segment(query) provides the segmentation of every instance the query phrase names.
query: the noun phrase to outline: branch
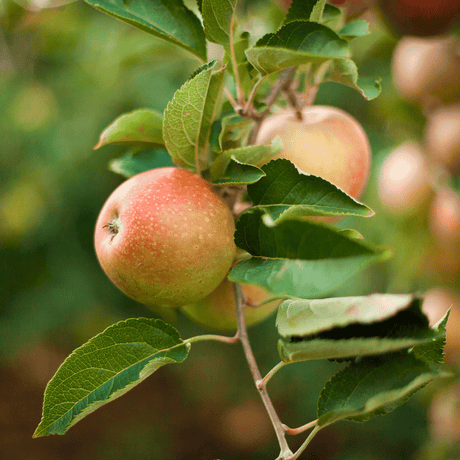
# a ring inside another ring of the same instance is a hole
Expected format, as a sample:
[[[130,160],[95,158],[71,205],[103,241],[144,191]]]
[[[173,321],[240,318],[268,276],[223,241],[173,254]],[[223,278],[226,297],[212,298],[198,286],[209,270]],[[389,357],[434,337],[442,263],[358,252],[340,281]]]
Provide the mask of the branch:
[[[263,379],[259,370],[251,347],[249,341],[245,320],[243,306],[243,295],[241,291],[241,287],[236,283],[233,284],[234,290],[235,300],[237,311],[238,335],[243,347],[246,358],[255,383]],[[273,425],[281,450],[280,455],[277,460],[288,460],[293,455],[287,443],[283,426],[278,416],[264,385],[260,387],[256,384],[257,388]]]

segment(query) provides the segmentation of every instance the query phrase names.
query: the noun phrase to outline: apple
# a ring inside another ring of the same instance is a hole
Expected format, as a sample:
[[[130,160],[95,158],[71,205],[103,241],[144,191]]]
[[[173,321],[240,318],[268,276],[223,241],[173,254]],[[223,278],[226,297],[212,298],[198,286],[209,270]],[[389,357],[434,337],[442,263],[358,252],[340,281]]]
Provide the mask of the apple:
[[[419,147],[413,143],[404,143],[391,152],[385,159],[380,169],[378,177],[378,191],[380,200],[386,210],[395,215],[410,215],[414,214],[422,208],[428,201],[432,194],[432,189],[430,183],[430,177],[428,165],[425,157]]]
[[[460,174],[460,103],[440,107],[429,115],[425,131],[425,143],[427,153],[436,161],[445,166],[454,174]]]
[[[435,105],[459,101],[460,97],[460,57],[458,53],[459,41],[453,37],[418,38],[414,37],[404,37],[398,43],[394,51],[392,61],[392,67],[394,83],[401,96],[411,102]]]
[[[430,231],[437,243],[441,246],[451,248],[454,253],[460,251],[460,198],[455,191],[448,187],[442,187],[436,194],[430,205],[428,216],[428,223]]]
[[[130,297],[146,305],[164,307],[177,307],[197,301],[207,296],[222,282],[232,263],[236,248],[234,242],[234,220],[229,209],[204,179],[186,170],[172,167],[166,167],[151,170],[135,175],[120,185],[110,196],[104,205],[97,220],[95,235],[96,254],[103,269],[114,284]]]
[[[328,106],[310,106],[302,109],[302,120],[298,120],[293,110],[287,110],[271,116],[264,120],[257,135],[256,144],[269,144],[275,137],[279,136],[284,146],[282,152],[273,158],[285,158],[289,160],[301,171],[307,174],[319,176],[331,182],[354,198],[359,198],[364,190],[369,176],[371,157],[371,151],[367,135],[357,120],[343,110]]]
[[[460,19],[460,0],[371,0],[375,8],[391,31],[399,35],[424,36],[440,35],[452,29]]]
[[[232,283],[225,279],[213,292],[204,299],[194,304],[182,307],[181,310],[191,319],[201,325],[212,329],[229,331],[237,329],[236,310],[233,287]],[[242,292],[247,299],[245,307],[245,318],[247,327],[253,325],[263,320],[275,310],[281,302],[280,298],[260,305],[260,303],[272,297],[268,292],[256,286],[250,285],[241,285]]]

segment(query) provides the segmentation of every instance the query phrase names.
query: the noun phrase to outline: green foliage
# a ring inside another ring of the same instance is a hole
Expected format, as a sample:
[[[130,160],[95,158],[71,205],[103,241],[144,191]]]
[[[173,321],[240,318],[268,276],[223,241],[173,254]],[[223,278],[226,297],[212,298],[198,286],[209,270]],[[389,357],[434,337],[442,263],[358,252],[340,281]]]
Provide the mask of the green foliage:
[[[182,0],[170,0],[166,2],[159,0],[85,0],[88,4],[101,11],[130,24],[159,38],[166,40],[187,50],[204,60],[206,59],[206,43],[203,29],[197,17],[183,5]]]
[[[237,0],[203,0],[201,6],[201,10],[206,37],[209,41],[223,45],[227,45],[230,43],[231,29],[233,26],[233,18],[235,11]]]
[[[317,216],[351,215],[369,217],[375,214],[368,207],[358,202],[329,182],[317,176],[301,174],[290,161],[285,159],[277,159],[263,166],[264,177],[256,183],[248,187],[248,194],[253,204],[257,209],[261,209],[265,212],[264,221],[267,225],[276,225],[285,220],[299,220],[304,217]]]
[[[264,36],[257,42],[255,47],[249,48],[246,52],[248,60],[262,75],[268,74],[294,66],[303,66],[313,63],[321,63],[333,59],[342,59],[350,57],[350,52],[347,41],[342,39],[331,29],[315,22],[301,21],[295,21],[287,24],[275,33]]]
[[[207,150],[209,145],[209,136],[212,124],[218,113],[222,87],[224,80],[224,69],[213,72],[215,62],[212,62],[189,80],[177,91],[165,111],[163,127],[163,134],[166,147],[176,165],[195,171],[206,169],[210,164]]]
[[[184,362],[191,346],[182,342],[176,329],[160,320],[137,318],[120,322],[110,327],[73,352],[61,366],[46,388],[44,400],[42,420],[34,433],[34,438],[54,434],[64,434],[68,429],[87,415],[105,404],[121,396],[165,364]],[[65,402],[61,399],[65,396]]]
[[[122,115],[112,122],[102,133],[97,144],[93,149],[98,149],[104,146],[112,144],[118,144],[132,146],[144,146],[150,148],[157,148],[164,145],[162,133],[163,116],[156,111],[149,109],[139,109]]]

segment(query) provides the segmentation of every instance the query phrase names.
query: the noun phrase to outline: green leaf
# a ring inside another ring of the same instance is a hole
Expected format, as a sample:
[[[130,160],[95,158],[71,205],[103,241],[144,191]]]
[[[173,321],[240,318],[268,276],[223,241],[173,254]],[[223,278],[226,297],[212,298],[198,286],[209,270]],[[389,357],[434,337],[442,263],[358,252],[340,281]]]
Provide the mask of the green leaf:
[[[38,437],[53,434],[63,434],[72,426],[83,418],[103,405],[121,396],[165,364],[184,362],[191,346],[182,342],[176,329],[159,319],[137,318],[119,322],[111,326],[74,351],[63,363],[49,383],[45,392],[42,419],[33,436]]]
[[[229,115],[224,116],[221,121],[221,131],[219,135],[219,143],[221,150],[227,150],[235,148],[240,148],[242,141],[248,137],[253,125],[252,120],[244,119],[233,113]]]
[[[421,345],[417,346],[413,348],[412,353],[418,358],[425,361],[437,367],[444,363],[444,348],[446,344],[446,327],[448,319],[450,313],[450,309],[444,316],[433,328],[435,330],[440,334],[439,338],[431,342]]]
[[[250,184],[258,181],[264,174],[262,170],[257,167],[239,162],[235,157],[231,157],[231,158],[224,174],[220,176],[217,180],[213,181],[213,184],[220,186],[234,186]]]
[[[189,51],[201,59],[206,61],[206,43],[204,31],[199,20],[194,13],[186,8],[181,0],[84,0],[90,5],[97,9],[132,25],[157,37],[170,42]]]
[[[212,124],[219,112],[224,76],[224,68],[213,73],[214,61],[202,68],[177,91],[165,110],[163,133],[165,144],[175,164],[182,167],[196,171],[197,159],[200,170],[206,169],[210,165],[209,150],[209,137]]]
[[[344,59],[340,60],[334,60],[333,64],[330,68],[328,73],[324,81],[331,81],[343,84],[352,88],[360,92],[367,100],[371,100],[377,97],[381,93],[380,79],[374,79],[367,77],[360,77],[358,74],[358,70],[356,65],[351,59]]]
[[[289,8],[284,21],[284,25],[294,21],[303,20],[310,20],[310,17],[317,2],[317,0],[293,0]]]
[[[242,214],[236,223],[235,244],[255,256],[236,265],[229,274],[229,280],[259,286],[274,294],[310,298],[320,297],[330,293],[354,273],[370,264],[387,259],[391,255],[390,251],[374,248],[355,238],[349,238],[337,230],[322,224],[305,221],[284,221],[273,227],[266,226],[263,222],[263,210],[253,209]]]
[[[235,11],[237,0],[202,0],[202,14],[205,32],[206,36],[209,41],[223,45],[227,45],[230,41],[231,28],[233,25],[233,18]]]
[[[146,145],[152,148],[164,145],[162,132],[163,116],[159,113],[150,109],[139,109],[120,116],[109,125],[102,133],[97,144],[94,148],[95,150],[103,146],[112,144],[133,145]]]
[[[212,166],[211,173],[214,182],[218,183],[219,179],[229,174],[227,171],[232,162],[240,164],[256,166],[260,164],[281,152],[283,147],[279,138],[277,138],[272,141],[271,145],[254,145],[225,150],[216,158]],[[264,176],[264,172],[257,167],[259,178]],[[233,169],[237,165],[232,165]]]
[[[248,194],[255,207],[263,210],[268,216],[264,218],[266,224],[275,225],[284,220],[304,218],[310,216],[316,216],[351,215],[367,217],[374,215],[373,211],[365,205],[358,202],[334,185],[322,178],[312,175],[302,174],[288,159],[276,159],[262,166],[265,176],[258,182],[248,187]]]
[[[412,347],[426,343],[432,343],[442,337],[442,332],[429,328],[428,320],[422,312],[420,299],[407,295],[375,294],[369,296],[336,298],[316,300],[296,299],[285,300],[279,307],[277,321],[278,331],[283,338],[277,346],[283,361],[290,362],[317,359],[345,358],[386,353]]]
[[[362,37],[370,34],[369,25],[367,21],[360,19],[352,21],[345,25],[339,33],[342,38],[351,39],[358,37]]]
[[[413,394],[435,378],[444,377],[444,374],[430,368],[426,362],[417,359],[414,355],[403,352],[379,357],[364,358],[360,362],[352,363],[333,377],[326,385],[322,391],[318,403],[318,426],[324,426],[341,419],[364,421],[374,416],[386,414],[405,402]]]
[[[109,164],[110,170],[127,178],[131,177],[142,172],[160,167],[169,166],[174,166],[168,153],[164,150],[145,150],[139,153],[131,152],[120,158],[113,159]]]
[[[250,63],[263,75],[295,66],[302,66],[312,63],[321,63],[331,59],[343,59],[351,56],[347,41],[342,39],[331,29],[315,22],[301,21],[295,21],[287,24],[274,34],[268,34],[258,41],[255,47],[250,48],[245,52]]]

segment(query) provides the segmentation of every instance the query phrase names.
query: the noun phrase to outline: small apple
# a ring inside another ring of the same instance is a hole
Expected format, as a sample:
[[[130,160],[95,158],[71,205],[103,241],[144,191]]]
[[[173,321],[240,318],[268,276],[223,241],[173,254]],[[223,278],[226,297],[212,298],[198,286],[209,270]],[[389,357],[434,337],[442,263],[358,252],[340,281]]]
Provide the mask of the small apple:
[[[302,109],[302,120],[298,120],[294,111],[287,110],[269,117],[263,122],[257,136],[256,144],[269,144],[275,137],[279,136],[283,143],[283,151],[273,158],[285,158],[289,160],[302,172],[319,176],[331,182],[354,198],[359,198],[367,183],[370,169],[371,151],[367,135],[357,120],[343,110],[334,107],[324,106],[310,106]]]
[[[432,189],[430,183],[430,178],[428,165],[423,153],[417,145],[413,143],[405,143],[393,150],[385,159],[380,169],[378,179],[378,191],[380,200],[386,209],[391,213],[397,215],[410,215],[414,214],[421,209],[423,205],[427,203],[432,193]]]
[[[437,243],[441,246],[452,249],[452,253],[459,252],[460,248],[460,198],[455,191],[448,187],[445,187],[437,191],[437,192],[430,205],[428,216],[428,223],[430,231]]]
[[[448,168],[454,174],[460,173],[460,103],[440,107],[429,115],[425,133],[425,142],[427,153],[435,160]]]
[[[221,330],[237,330],[236,309],[233,287],[232,283],[225,279],[214,291],[205,298],[194,304],[182,307],[181,310],[190,318],[201,325],[212,329]],[[280,298],[261,305],[258,304],[270,298],[270,294],[261,288],[251,285],[241,285],[242,292],[247,299],[245,307],[244,306],[246,325],[251,326],[263,320],[275,310],[281,302]]]
[[[104,205],[97,221],[95,233],[95,248],[101,266],[113,283],[129,296],[146,305],[164,307],[176,307],[198,301],[208,295],[222,282],[232,263],[236,248],[234,242],[234,220],[228,207],[202,178],[184,169],[167,167],[150,170],[136,175],[120,185],[110,196]]]
[[[399,35],[426,36],[439,35],[452,29],[460,19],[460,0],[371,0],[375,8],[391,31]]]
[[[452,37],[419,38],[415,37],[404,37],[398,43],[393,53],[392,66],[394,83],[401,96],[411,102],[425,104],[429,106],[453,102],[460,100],[460,56],[458,52],[459,40]]]

